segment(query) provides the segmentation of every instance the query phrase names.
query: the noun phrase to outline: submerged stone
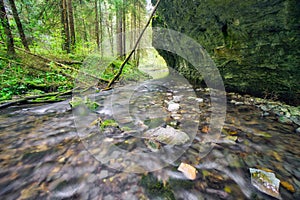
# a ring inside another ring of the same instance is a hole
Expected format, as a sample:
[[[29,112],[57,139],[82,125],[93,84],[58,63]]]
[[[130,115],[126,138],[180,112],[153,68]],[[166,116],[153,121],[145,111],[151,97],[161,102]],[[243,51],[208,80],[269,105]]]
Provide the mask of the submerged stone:
[[[180,106],[178,103],[170,102],[168,106],[168,111],[173,112],[175,112],[179,110]]]
[[[162,143],[170,145],[181,145],[187,143],[190,139],[188,135],[186,133],[176,129],[170,126],[166,126],[166,128],[163,127],[159,127],[152,129],[149,130],[144,133],[143,137],[146,137],[144,138],[155,140]]]

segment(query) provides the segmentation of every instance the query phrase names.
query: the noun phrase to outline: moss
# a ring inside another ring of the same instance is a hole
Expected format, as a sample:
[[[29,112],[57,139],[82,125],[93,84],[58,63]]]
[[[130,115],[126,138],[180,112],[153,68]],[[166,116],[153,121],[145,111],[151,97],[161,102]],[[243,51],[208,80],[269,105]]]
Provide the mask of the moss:
[[[150,199],[159,198],[161,198],[165,200],[175,200],[175,197],[169,185],[164,185],[162,181],[160,181],[155,177],[151,174],[149,174],[143,176],[140,182],[140,185],[144,187],[147,195],[148,195]]]
[[[98,103],[93,101],[87,97],[82,98],[80,97],[73,97],[71,101],[68,103],[74,108],[76,108],[80,106],[84,105],[89,109],[93,111],[97,109],[99,106],[99,104]]]
[[[100,128],[102,130],[103,130],[107,127],[118,127],[118,124],[115,120],[111,119],[107,119],[109,120],[105,120],[101,123]]]
[[[214,0],[205,2],[200,1],[166,0],[161,2],[157,12],[157,16],[153,19],[153,26],[164,27],[178,31],[194,39],[206,49],[218,67],[225,83],[226,90],[241,93],[247,93],[255,96],[271,98],[277,98],[291,104],[300,105],[300,86],[299,53],[300,46],[299,31],[299,20],[300,14],[296,11],[300,4],[297,0],[284,0],[271,2],[250,0],[242,1],[235,0],[225,1]],[[193,84],[198,84],[202,82],[201,77],[196,70],[180,57],[169,52],[163,51],[159,51],[166,61],[168,65],[174,68],[181,73]],[[155,41],[153,43],[155,47]]]

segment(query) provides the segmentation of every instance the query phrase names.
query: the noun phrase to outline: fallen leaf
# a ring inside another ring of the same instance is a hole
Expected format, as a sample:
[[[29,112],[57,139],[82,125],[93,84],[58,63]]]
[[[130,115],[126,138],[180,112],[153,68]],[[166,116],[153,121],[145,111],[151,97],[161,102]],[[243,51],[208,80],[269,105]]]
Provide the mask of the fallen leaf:
[[[50,172],[52,173],[56,173],[60,171],[60,167],[56,167]]]
[[[203,133],[208,133],[209,131],[209,127],[208,126],[204,126],[201,131]]]
[[[295,192],[295,189],[293,185],[285,181],[281,181],[280,183],[284,188],[293,193]]]
[[[228,133],[230,134],[228,135],[237,135],[238,133],[238,132],[234,130],[230,130]]]
[[[281,199],[281,197],[279,193],[279,188],[280,180],[276,178],[275,174],[270,172],[268,172],[258,169],[250,168],[251,180],[251,184],[259,190],[269,195],[278,199]]]
[[[226,186],[225,185],[224,190],[226,193],[231,193],[232,191],[230,187],[228,186]]]
[[[181,163],[178,168],[178,171],[181,171],[185,176],[187,178],[191,180],[195,180],[196,178],[197,171],[196,168],[190,165],[185,163]]]
[[[260,167],[258,167],[259,169],[265,171],[265,172],[269,172],[274,173],[274,171],[268,168]]]
[[[282,162],[282,158],[281,157],[277,152],[273,152],[273,157],[274,155],[275,159],[281,162]]]

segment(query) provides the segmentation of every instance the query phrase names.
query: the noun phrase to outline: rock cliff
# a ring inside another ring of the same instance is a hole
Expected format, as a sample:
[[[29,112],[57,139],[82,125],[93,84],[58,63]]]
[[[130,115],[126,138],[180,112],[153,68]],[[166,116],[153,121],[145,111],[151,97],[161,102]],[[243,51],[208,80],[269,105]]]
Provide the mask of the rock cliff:
[[[194,39],[205,48],[216,64],[223,78],[225,85],[227,91],[233,91],[241,93],[246,93],[257,96],[283,100],[291,104],[300,104],[300,10],[300,0],[274,0],[270,1],[266,0],[190,0],[162,0],[152,24],[154,26],[168,28],[182,33]],[[169,66],[173,67],[183,74],[193,83],[197,84],[201,83],[201,75],[194,70],[180,57],[171,53],[159,50],[159,52],[165,59]],[[153,4],[157,0],[152,0]]]

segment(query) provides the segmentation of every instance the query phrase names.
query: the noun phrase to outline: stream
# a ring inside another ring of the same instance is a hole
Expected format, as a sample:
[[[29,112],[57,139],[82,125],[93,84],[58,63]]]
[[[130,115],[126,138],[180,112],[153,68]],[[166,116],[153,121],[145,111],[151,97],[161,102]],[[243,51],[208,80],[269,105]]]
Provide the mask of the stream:
[[[196,92],[186,84],[176,85],[176,81],[168,81],[163,82],[149,81],[142,85],[128,85],[94,95],[92,100],[96,101],[100,106],[87,114],[83,110],[70,108],[69,100],[53,104],[29,106],[16,106],[0,112],[0,199],[102,199],[107,200],[122,199],[126,200],[145,199],[271,199],[274,198],[261,192],[251,184],[249,168],[256,168],[273,172],[280,181],[284,182],[279,189],[281,199],[300,199],[300,135],[295,133],[295,125],[279,123],[274,115],[262,116],[262,110],[252,105],[242,105],[227,103],[226,119],[222,133],[216,135],[214,143],[209,145],[202,143],[204,136],[210,134],[208,126],[211,114],[210,96],[208,90],[197,87]],[[182,130],[192,139],[188,144],[169,147],[165,144],[158,150],[148,147],[149,142],[142,133],[147,130],[158,127],[165,127],[169,125]],[[195,180],[188,180],[177,168],[182,161],[196,167],[198,172]],[[119,125],[104,127],[100,132],[97,123],[97,118],[103,120],[114,119]],[[111,153],[113,147],[117,147],[121,153]],[[176,102],[180,105],[180,109],[175,107]],[[229,96],[227,102],[231,100]]]

